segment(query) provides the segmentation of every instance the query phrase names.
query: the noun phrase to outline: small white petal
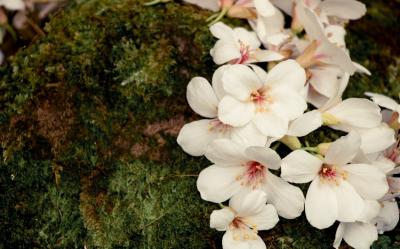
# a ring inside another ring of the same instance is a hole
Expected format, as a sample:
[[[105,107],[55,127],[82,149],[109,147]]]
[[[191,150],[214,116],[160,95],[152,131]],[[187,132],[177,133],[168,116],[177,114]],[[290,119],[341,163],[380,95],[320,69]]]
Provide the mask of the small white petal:
[[[210,130],[210,124],[211,120],[204,119],[204,120],[195,121],[187,124],[183,126],[179,133],[177,140],[178,143],[182,148],[185,152],[193,156],[199,156],[204,155],[208,146],[210,142],[216,139],[225,135],[229,138],[229,133],[227,134],[221,133],[215,130]]]
[[[263,190],[267,193],[268,198],[268,202],[275,206],[279,215],[287,219],[292,219],[300,216],[304,209],[304,196],[300,188],[294,186],[288,183],[279,177],[276,176],[269,172],[266,179],[266,183]]]
[[[245,101],[249,101],[252,93],[256,91],[262,87],[262,85],[256,73],[251,69],[247,66],[238,64],[236,65],[232,65],[225,70],[223,77],[223,85],[226,92],[239,100]]]
[[[205,156],[212,162],[219,165],[240,165],[248,160],[244,152],[244,148],[240,145],[228,139],[218,139],[211,142],[208,147],[206,151]]]
[[[259,190],[252,190],[246,189],[236,194],[231,198],[229,202],[229,206],[235,210],[237,216],[241,217],[245,217],[255,215],[261,212],[266,204],[267,200],[267,196],[263,191]]]
[[[265,147],[266,146],[268,137],[262,134],[255,125],[251,122],[246,125],[242,127],[234,128],[231,133],[231,140],[242,145],[246,147],[251,146],[261,146]]]
[[[251,61],[256,62],[265,62],[278,61],[284,59],[284,56],[279,53],[273,51],[265,50],[254,50],[250,55],[250,63]]]
[[[241,57],[241,54],[239,49],[236,43],[222,40],[218,40],[215,45],[210,51],[211,56],[213,57],[214,62],[218,65],[220,65],[237,59]]]
[[[345,232],[343,237],[347,244],[357,249],[366,249],[371,247],[374,241],[378,239],[378,235],[376,227],[372,224],[359,222],[354,222],[356,223],[347,223],[346,225]]]
[[[251,240],[245,240],[237,239],[235,231],[228,230],[224,235],[222,239],[222,243],[223,249],[266,249],[266,246],[262,239],[257,235],[251,234],[255,236],[255,238]]]
[[[189,83],[187,87],[187,99],[190,106],[195,112],[204,117],[213,118],[217,116],[218,101],[215,94],[213,89],[209,83],[205,78],[199,77],[194,77]]]
[[[333,246],[334,248],[339,249],[341,242],[342,242],[345,231],[345,223],[340,223],[338,226],[338,227],[336,231],[335,238]]]
[[[366,12],[366,8],[364,4],[358,1],[352,0],[326,0],[321,3],[320,7],[323,12],[330,16],[335,16],[340,18],[353,20],[361,18]]]
[[[334,224],[338,216],[337,203],[336,197],[335,193],[330,185],[325,183],[322,183],[318,177],[313,181],[309,187],[306,197],[305,204],[305,210],[306,216],[311,225],[319,229],[324,229],[329,227]]]
[[[364,201],[351,185],[346,181],[341,181],[338,185],[334,186],[333,189],[335,193],[338,207],[338,215],[337,220],[343,222],[355,222],[360,216],[364,208]]]
[[[339,76],[343,75],[342,74],[342,72],[339,67],[333,66],[318,66],[320,67],[310,68],[311,77],[309,81],[313,88],[319,93],[327,97],[332,98],[337,94],[339,85]]]
[[[259,230],[268,230],[272,228],[278,223],[279,219],[277,212],[274,206],[269,204],[263,206],[262,210],[258,213],[254,215],[245,217],[245,221],[250,225],[255,225],[256,229]]]
[[[218,108],[218,116],[221,121],[226,124],[236,127],[240,127],[248,124],[255,115],[255,106],[253,102],[242,102],[228,95],[220,101]]]
[[[254,0],[254,5],[258,13],[262,16],[266,16],[266,17],[274,15],[276,10],[274,6],[268,1],[270,0]]]
[[[215,210],[211,213],[210,218],[210,228],[213,228],[219,231],[226,231],[229,227],[230,223],[232,222],[235,217],[235,213],[229,208],[224,208],[220,210]]]
[[[375,200],[379,199],[385,195],[389,188],[387,183],[386,176],[378,167],[372,165],[364,164],[350,164],[342,167],[348,172],[347,180],[356,190],[362,197],[366,199]]]
[[[243,167],[225,167],[214,165],[212,165],[203,170],[199,175],[197,182],[197,188],[201,195],[201,198],[204,200],[216,203],[220,203],[227,200],[240,191],[242,187],[236,179],[237,176],[243,174]]]
[[[232,28],[225,24],[221,22],[218,22],[210,26],[210,31],[214,37],[215,37],[221,40],[229,41],[233,41],[235,40],[235,36]],[[218,1],[213,0],[216,2]]]
[[[272,86],[278,88],[290,89],[296,92],[300,92],[304,88],[306,81],[306,77],[305,70],[295,61],[290,59],[279,63],[270,70],[265,81],[267,85]]]
[[[271,0],[272,3],[276,6],[282,10],[287,14],[290,16],[292,15],[293,4],[293,0]]]
[[[245,46],[249,46],[249,49],[252,50],[258,49],[261,45],[261,43],[258,38],[255,32],[249,31],[244,28],[240,27],[238,27],[233,29],[234,34],[236,39],[235,38],[236,42],[238,40],[244,44]]]
[[[359,151],[361,144],[361,138],[357,132],[350,132],[349,134],[340,138],[331,144],[325,156],[325,162],[332,165],[344,165],[350,162],[355,158]]]
[[[303,25],[308,37],[313,40],[321,40],[325,37],[324,32],[323,25],[320,21],[316,13],[312,10],[299,1],[295,8],[298,20],[299,20],[302,25]]]
[[[350,125],[355,127],[366,128],[372,128],[377,126],[382,122],[382,117],[380,112],[380,108],[375,104],[367,99],[355,98],[351,98],[345,100],[326,112],[336,117],[341,123]]]
[[[264,135],[277,138],[281,138],[287,133],[289,121],[286,117],[283,117],[275,113],[271,112],[266,112],[260,113],[261,112],[254,114],[253,122],[256,126]]]
[[[382,207],[378,215],[373,221],[376,225],[379,232],[380,233],[393,230],[397,225],[399,221],[399,209],[398,205],[396,201],[385,201],[381,203]]]
[[[250,159],[260,163],[261,164],[269,168],[269,169],[273,169],[276,170],[280,168],[281,164],[281,159],[279,155],[273,150],[269,148],[252,146],[253,147],[248,147],[245,152],[246,156]]]
[[[314,110],[303,114],[298,118],[292,121],[289,125],[289,129],[286,135],[300,137],[305,136],[321,127],[323,122],[321,112],[318,110]]]
[[[383,123],[375,128],[358,130],[362,140],[361,145],[361,150],[366,154],[370,154],[382,151],[388,148],[396,142],[395,138],[395,134],[394,130],[390,128],[387,124]]]
[[[379,213],[381,209],[381,206],[378,201],[372,200],[365,200],[364,203],[365,203],[364,208],[360,216],[357,220],[361,222],[368,223],[370,223]]]
[[[227,68],[229,68],[229,65],[222,65],[224,66],[220,66],[214,73],[212,79],[212,87],[218,100],[221,100],[226,94],[225,90],[223,88],[223,83],[222,78],[224,73]]]
[[[353,75],[357,68],[354,65],[349,55],[341,48],[332,43],[326,38],[325,37],[321,40],[320,44],[317,49],[316,54],[322,56],[320,60],[321,62],[337,66],[347,73]]]
[[[292,152],[282,160],[281,171],[281,176],[284,180],[295,183],[306,183],[312,181],[316,177],[317,177],[323,163],[320,159],[302,150],[297,150]]]
[[[365,67],[358,63],[354,62],[353,63],[356,68],[358,73],[367,74],[365,75],[371,76],[371,72]]]
[[[366,92],[365,94],[370,97],[373,101],[374,102],[380,106],[393,111],[397,111],[399,107],[399,104],[394,100],[393,99],[383,95],[374,93]]]
[[[279,109],[279,112],[285,115],[289,120],[293,120],[301,116],[307,108],[307,104],[303,96],[299,93],[290,88],[286,88],[280,87],[282,88],[272,90],[271,95],[275,102],[271,108],[272,109],[276,108]]]

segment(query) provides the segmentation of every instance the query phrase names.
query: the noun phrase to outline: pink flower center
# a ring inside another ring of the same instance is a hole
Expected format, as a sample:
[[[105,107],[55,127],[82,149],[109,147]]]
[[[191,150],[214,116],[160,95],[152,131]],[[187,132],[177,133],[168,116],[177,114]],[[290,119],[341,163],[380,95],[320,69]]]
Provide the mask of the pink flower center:
[[[241,57],[236,60],[232,61],[232,64],[242,64],[246,63],[250,56],[250,50],[249,46],[244,44],[243,42],[239,40],[240,47],[240,51]]]
[[[233,239],[239,241],[253,240],[257,239],[257,233],[258,233],[256,225],[247,224],[245,220],[243,218],[239,217],[235,217],[231,223],[230,226],[230,230],[234,231],[233,232]]]
[[[319,173],[320,178],[322,182],[331,183],[335,183],[337,186],[340,182],[340,180],[344,180],[347,178],[347,174],[346,171],[342,170],[336,166],[324,164],[320,170]]]
[[[254,189],[258,188],[261,184],[265,182],[267,171],[267,167],[255,161],[249,161],[243,166],[247,168],[246,169],[245,172],[241,175],[237,177],[237,181],[241,181],[241,185],[243,185],[251,187]]]

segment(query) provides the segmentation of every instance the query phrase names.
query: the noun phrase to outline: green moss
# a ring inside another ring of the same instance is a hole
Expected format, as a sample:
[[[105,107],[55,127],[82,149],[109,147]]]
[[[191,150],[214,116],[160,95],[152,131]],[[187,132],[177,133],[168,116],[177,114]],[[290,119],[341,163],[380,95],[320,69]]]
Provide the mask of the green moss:
[[[210,13],[193,7],[177,3],[147,7],[142,6],[143,0],[91,0],[72,3],[46,26],[47,35],[19,52],[9,65],[0,68],[0,136],[2,155],[0,166],[0,233],[0,248],[120,248],[221,248],[222,234],[207,227],[209,214],[218,206],[201,200],[195,186],[196,176],[208,163],[204,158],[194,158],[185,154],[175,142],[177,133],[182,124],[196,118],[185,102],[186,83],[194,76],[210,77],[216,67],[212,62],[209,51],[215,41],[204,22]],[[400,89],[398,68],[399,62],[398,38],[393,28],[399,13],[394,0],[384,4],[370,0],[368,17],[349,25],[348,43],[354,59],[369,68],[374,74],[370,77],[358,75],[352,78],[347,96],[362,96],[364,91],[369,90],[397,96]],[[330,248],[334,237],[335,227],[320,232],[308,225],[304,216],[295,220],[282,220],[273,230],[261,233],[269,248]],[[336,139],[340,135],[328,129],[323,130],[306,138],[311,145]],[[381,237],[374,248],[399,248],[398,230]],[[230,23],[245,25],[242,21],[225,19]],[[283,156],[287,151],[282,145],[279,149]]]

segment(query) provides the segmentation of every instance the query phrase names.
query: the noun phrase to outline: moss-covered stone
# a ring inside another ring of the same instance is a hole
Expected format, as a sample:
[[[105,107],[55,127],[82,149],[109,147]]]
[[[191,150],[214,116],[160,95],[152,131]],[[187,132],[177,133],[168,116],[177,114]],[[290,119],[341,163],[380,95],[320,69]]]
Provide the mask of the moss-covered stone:
[[[195,187],[196,175],[209,163],[203,158],[194,158],[185,154],[175,142],[179,129],[184,123],[197,118],[187,106],[185,98],[186,86],[191,77],[199,75],[210,78],[215,67],[208,53],[214,42],[204,21],[210,13],[180,3],[143,7],[144,0],[90,0],[72,3],[46,26],[47,35],[17,54],[9,65],[0,68],[0,136],[2,155],[0,166],[0,248],[194,248],[221,248],[221,234],[207,227],[209,214],[219,206],[202,201]],[[368,0],[369,13],[364,19],[350,24],[348,42],[353,58],[369,68],[374,74],[370,77],[358,75],[351,80],[346,96],[362,96],[365,89],[397,96],[400,90],[398,67],[400,62],[399,40],[396,22],[399,15],[399,2],[394,0],[383,3]],[[334,237],[335,227],[322,231],[313,228],[302,217],[294,220],[283,220],[273,230],[261,233],[269,248],[330,248]],[[380,237],[374,248],[400,248],[399,229]],[[327,129],[307,137],[307,142],[314,145],[321,141],[331,141],[339,134]],[[226,19],[227,23],[245,25],[242,21]],[[282,146],[278,149],[283,156],[287,149]]]

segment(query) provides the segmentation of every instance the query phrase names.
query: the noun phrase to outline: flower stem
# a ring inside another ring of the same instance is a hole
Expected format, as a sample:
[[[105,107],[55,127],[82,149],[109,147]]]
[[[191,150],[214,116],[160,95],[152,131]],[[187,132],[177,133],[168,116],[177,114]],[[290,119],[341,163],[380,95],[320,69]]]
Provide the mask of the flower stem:
[[[212,20],[208,20],[208,19],[206,20],[211,21],[208,25],[208,26],[212,26],[213,25],[222,19],[227,13],[229,9],[227,8],[223,8],[219,14],[218,14],[214,20],[211,19]],[[210,19],[210,18],[212,17],[208,18]]]
[[[144,3],[145,6],[150,6],[155,5],[161,3],[165,3],[173,1],[171,0],[155,0],[148,2]]]
[[[222,203],[218,203],[218,204],[221,209],[225,208],[225,207]]]
[[[306,151],[318,153],[319,150],[318,147],[301,147],[303,148],[299,148]]]

